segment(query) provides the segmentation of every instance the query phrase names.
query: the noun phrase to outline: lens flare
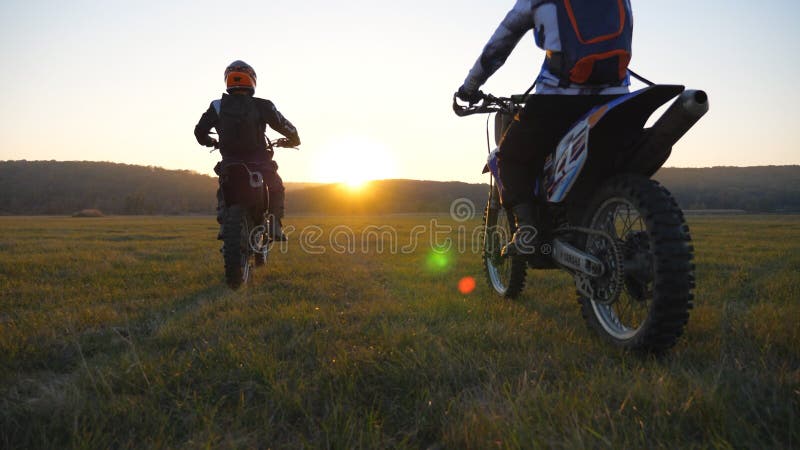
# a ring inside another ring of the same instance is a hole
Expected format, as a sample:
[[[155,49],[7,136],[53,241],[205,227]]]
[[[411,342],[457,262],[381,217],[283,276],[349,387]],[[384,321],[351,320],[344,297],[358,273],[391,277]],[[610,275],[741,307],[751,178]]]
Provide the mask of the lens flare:
[[[472,276],[468,276],[461,279],[458,284],[458,289],[463,295],[467,295],[471,293],[475,290],[476,286],[476,281]]]
[[[448,258],[446,254],[436,253],[431,253],[428,258],[428,265],[430,269],[437,270],[441,270],[446,269],[449,264]]]
[[[432,249],[427,256],[426,262],[428,270],[432,272],[442,272],[446,271],[450,268],[452,261],[451,256],[447,250]]]

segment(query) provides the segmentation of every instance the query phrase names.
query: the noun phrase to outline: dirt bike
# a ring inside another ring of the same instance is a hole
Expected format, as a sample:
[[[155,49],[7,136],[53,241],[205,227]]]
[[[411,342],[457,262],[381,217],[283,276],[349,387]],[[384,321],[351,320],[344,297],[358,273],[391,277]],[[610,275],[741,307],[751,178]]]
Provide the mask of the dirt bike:
[[[496,293],[507,298],[516,298],[523,290],[528,268],[564,270],[573,277],[582,314],[588,326],[620,347],[659,353],[673,347],[688,322],[695,284],[691,236],[682,211],[668,190],[651,178],[669,157],[673,146],[709,109],[707,93],[672,85],[653,85],[591,109],[575,124],[546,158],[543,175],[537,182],[534,196],[544,200],[547,222],[536,226],[549,227],[551,240],[541,245],[533,255],[501,256],[501,250],[516,230],[514,217],[500,202],[502,179],[498,169],[498,149],[491,150],[483,173],[490,173],[490,192],[485,214],[482,258],[488,282]],[[454,97],[453,107],[458,116],[495,112],[495,143],[529,96],[500,98],[480,93],[483,99],[472,105],[460,105]],[[660,107],[677,96],[676,100],[651,128],[644,128],[648,118]]]
[[[270,248],[271,238],[270,233],[272,220],[279,220],[269,215],[269,192],[265,184],[263,174],[256,169],[264,163],[230,160],[223,160],[214,168],[220,179],[220,188],[225,206],[222,215],[222,229],[221,236],[223,243],[221,251],[223,256],[226,282],[230,288],[235,290],[251,281],[252,267],[266,265]],[[267,138],[267,151],[273,151],[277,147],[292,148],[287,139],[271,140]]]

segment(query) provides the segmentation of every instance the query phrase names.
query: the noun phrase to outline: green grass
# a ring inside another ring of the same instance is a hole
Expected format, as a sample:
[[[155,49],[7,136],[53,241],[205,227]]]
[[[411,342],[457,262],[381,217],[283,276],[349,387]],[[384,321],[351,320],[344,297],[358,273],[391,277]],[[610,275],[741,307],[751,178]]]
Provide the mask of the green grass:
[[[583,325],[569,277],[556,272],[529,272],[529,284],[520,300],[511,302],[494,296],[484,282],[479,257],[469,251],[433,258],[427,233],[415,252],[399,254],[371,251],[339,254],[321,237],[326,253],[311,255],[301,251],[296,231],[287,252],[274,252],[248,289],[233,293],[224,286],[215,225],[212,218],[0,218],[0,448],[534,448],[788,448],[800,446],[800,217],[755,217],[691,218],[697,261],[696,305],[685,336],[667,357],[658,360],[618,350],[601,341]],[[371,224],[396,226],[401,246],[408,243],[414,226],[431,226],[426,217],[310,218],[289,219],[297,229],[316,224],[328,233],[342,223],[358,231]],[[458,292],[458,281],[466,275],[478,278],[478,288],[467,296]]]

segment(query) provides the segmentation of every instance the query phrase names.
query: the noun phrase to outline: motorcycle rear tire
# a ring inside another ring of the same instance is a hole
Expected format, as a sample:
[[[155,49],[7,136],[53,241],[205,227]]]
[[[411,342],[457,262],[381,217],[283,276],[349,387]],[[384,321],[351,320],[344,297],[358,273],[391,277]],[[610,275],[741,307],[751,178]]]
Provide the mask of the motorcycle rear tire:
[[[226,215],[223,233],[223,252],[226,282],[230,288],[236,290],[250,281],[251,263],[249,243],[250,219],[246,210],[240,204],[229,207]]]
[[[688,322],[689,312],[693,305],[693,290],[695,286],[693,256],[690,233],[682,211],[668,190],[655,181],[639,175],[625,175],[610,180],[601,186],[587,211],[586,226],[608,232],[621,241],[620,245],[628,252],[630,263],[626,262],[624,290],[615,303],[608,305],[578,295],[582,314],[589,327],[620,347],[654,353],[662,353],[674,346]],[[626,226],[619,226],[624,210],[635,211],[636,224],[632,224],[633,219],[623,220],[631,231],[625,232]],[[626,323],[625,311],[633,323]]]

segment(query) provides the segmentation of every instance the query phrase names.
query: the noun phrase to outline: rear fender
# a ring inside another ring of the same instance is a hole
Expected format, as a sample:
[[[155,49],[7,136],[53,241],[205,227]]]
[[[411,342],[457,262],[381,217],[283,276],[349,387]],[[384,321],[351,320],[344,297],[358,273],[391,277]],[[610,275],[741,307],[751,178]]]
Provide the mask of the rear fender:
[[[547,156],[544,167],[544,178],[548,201],[559,204],[564,201],[582,177],[584,170],[607,172],[618,166],[618,158],[623,150],[630,147],[641,138],[645,124],[654,111],[684,90],[684,86],[660,85],[646,88],[617,98],[605,104],[595,107],[584,115],[570,130],[561,141],[555,152]]]
[[[252,171],[243,163],[231,163],[222,167],[219,172],[224,199],[226,206],[241,205],[247,208],[255,208],[261,210],[266,209],[266,198],[263,175],[257,171]]]

